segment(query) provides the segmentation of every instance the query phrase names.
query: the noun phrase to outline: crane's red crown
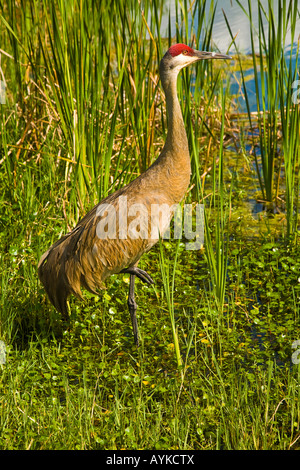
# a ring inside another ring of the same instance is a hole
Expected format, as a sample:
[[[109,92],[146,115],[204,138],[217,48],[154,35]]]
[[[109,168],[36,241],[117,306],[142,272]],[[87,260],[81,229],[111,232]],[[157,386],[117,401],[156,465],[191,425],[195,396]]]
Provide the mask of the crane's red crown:
[[[186,55],[193,56],[194,54],[194,50],[188,46],[184,44],[179,43],[174,45],[169,48],[168,52],[174,57],[182,53]]]

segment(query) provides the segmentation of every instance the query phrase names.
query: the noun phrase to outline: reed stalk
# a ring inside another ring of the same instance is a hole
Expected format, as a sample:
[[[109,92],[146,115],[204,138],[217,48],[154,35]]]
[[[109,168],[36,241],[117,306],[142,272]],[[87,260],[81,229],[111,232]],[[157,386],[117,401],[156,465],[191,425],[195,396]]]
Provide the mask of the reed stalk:
[[[175,286],[176,268],[178,256],[180,240],[177,241],[175,254],[172,269],[170,267],[170,260],[165,256],[164,251],[162,240],[160,238],[159,245],[160,250],[159,255],[160,265],[162,280],[168,309],[172,332],[174,348],[177,366],[183,380],[184,374],[183,367],[183,363],[181,355],[180,348],[178,333],[178,328],[176,324],[174,305],[174,296]]]
[[[231,196],[231,190],[227,195],[224,180],[224,150],[223,146],[225,115],[226,92],[221,86],[221,99],[222,115],[220,135],[220,143],[218,159],[218,166],[216,162],[216,157],[214,154],[213,171],[213,189],[210,210],[206,207],[204,212],[205,234],[205,252],[209,265],[212,289],[214,293],[216,302],[219,310],[223,310],[225,295],[227,269],[228,247],[228,231],[229,215]],[[213,218],[213,228],[211,223]]]

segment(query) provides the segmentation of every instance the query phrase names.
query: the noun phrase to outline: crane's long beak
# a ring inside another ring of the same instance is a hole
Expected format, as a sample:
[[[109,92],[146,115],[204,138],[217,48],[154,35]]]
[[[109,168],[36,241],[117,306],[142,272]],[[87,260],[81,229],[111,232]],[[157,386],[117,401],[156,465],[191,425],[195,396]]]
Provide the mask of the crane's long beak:
[[[232,59],[232,57],[231,56],[219,53],[206,51],[200,51],[194,50],[194,53],[198,60],[209,59]]]

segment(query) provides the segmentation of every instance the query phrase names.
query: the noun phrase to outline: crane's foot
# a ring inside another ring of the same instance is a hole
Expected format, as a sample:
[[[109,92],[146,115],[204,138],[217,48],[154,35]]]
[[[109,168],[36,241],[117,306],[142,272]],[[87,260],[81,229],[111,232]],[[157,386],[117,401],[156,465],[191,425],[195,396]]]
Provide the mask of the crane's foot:
[[[120,273],[130,273],[130,282],[128,300],[128,307],[131,319],[132,326],[133,330],[134,340],[136,346],[139,347],[139,343],[138,326],[136,314],[137,304],[135,300],[135,295],[134,291],[135,287],[135,276],[137,276],[141,281],[146,283],[150,285],[154,283],[154,282],[147,272],[140,269],[136,267],[128,267],[130,268],[123,269]]]
[[[150,285],[155,283],[154,282],[153,280],[147,272],[136,267],[129,267],[119,272],[124,273],[128,273],[132,275],[137,276],[141,281],[146,283]]]

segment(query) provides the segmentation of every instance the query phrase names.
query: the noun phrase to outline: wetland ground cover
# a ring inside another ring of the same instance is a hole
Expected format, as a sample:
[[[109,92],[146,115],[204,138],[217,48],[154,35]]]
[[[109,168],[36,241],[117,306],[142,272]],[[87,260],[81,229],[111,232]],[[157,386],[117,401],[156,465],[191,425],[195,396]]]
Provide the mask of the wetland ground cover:
[[[223,19],[231,40],[232,63],[202,63],[193,70],[183,71],[178,86],[191,150],[192,176],[186,202],[205,204],[205,243],[201,250],[187,251],[183,240],[165,240],[140,261],[156,282],[150,288],[137,281],[138,312],[142,343],[139,349],[134,348],[127,306],[128,276],[113,276],[100,296],[85,293],[85,303],[72,298],[70,322],[64,322],[48,301],[37,277],[37,261],[46,248],[74,225],[83,214],[101,198],[130,181],[151,164],[164,142],[167,126],[164,101],[158,76],[158,61],[171,42],[186,42],[207,49],[213,48],[214,2],[171,2],[175,26],[169,23],[169,39],[161,36],[162,19],[169,16],[165,2],[129,1],[107,2],[81,1],[32,1],[0,2],[0,80],[5,83],[5,102],[0,105],[0,167],[1,245],[0,338],[6,346],[6,362],[0,365],[0,449],[300,449],[300,371],[298,357],[300,333],[299,158],[299,104],[292,101],[292,85],[297,78],[297,37],[292,42],[293,61],[289,61],[284,45],[287,34],[292,36],[300,17],[294,1],[280,1],[280,16],[273,16],[277,2],[258,2],[258,29],[251,28],[251,2],[235,2],[248,20],[253,52],[243,57],[237,47],[229,15]],[[249,109],[250,93],[246,82],[251,78],[264,99],[257,102],[258,110]],[[242,95],[246,104],[242,114],[238,106]],[[259,51],[253,50],[258,38]]]

